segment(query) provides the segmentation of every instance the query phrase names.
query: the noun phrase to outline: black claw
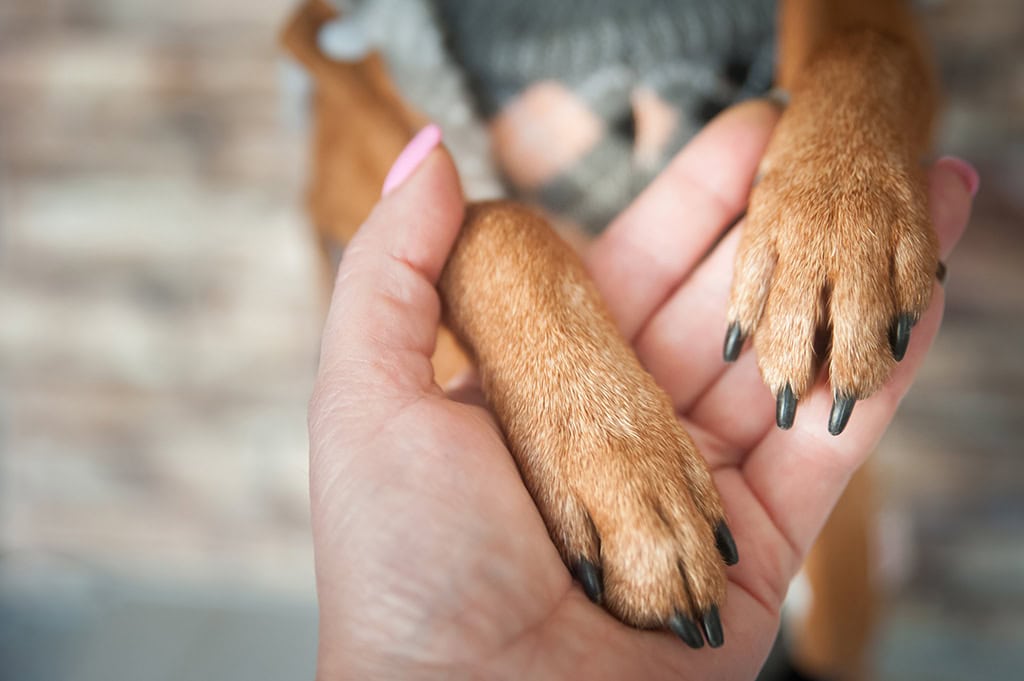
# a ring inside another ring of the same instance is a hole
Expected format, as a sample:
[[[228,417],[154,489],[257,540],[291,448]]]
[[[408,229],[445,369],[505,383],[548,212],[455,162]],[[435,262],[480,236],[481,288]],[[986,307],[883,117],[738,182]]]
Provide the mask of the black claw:
[[[845,396],[835,395],[833,405],[830,416],[828,428],[830,433],[835,436],[843,432],[849,420],[856,402],[856,398],[849,396]]]
[[[713,648],[721,647],[724,643],[724,635],[719,613],[717,606],[713,606],[703,615],[701,623],[704,634],[709,646]]]
[[[778,427],[784,430],[791,428],[794,422],[797,403],[796,398],[789,383],[778,393],[777,400],[776,420]]]
[[[703,647],[704,643],[700,630],[694,622],[677,611],[669,620],[668,625],[671,630],[690,647],[696,649]]]
[[[729,325],[725,339],[723,351],[723,357],[726,362],[734,362],[738,358],[745,340],[745,337],[738,322],[734,322]]]
[[[596,565],[585,558],[580,558],[575,567],[574,571],[576,579],[580,582],[585,593],[591,601],[597,604],[601,603],[603,592],[603,578],[601,569]]]
[[[896,319],[890,329],[890,344],[893,356],[897,361],[901,361],[904,357],[909,343],[911,330],[914,320],[911,314],[907,313],[902,313]]]
[[[714,530],[716,545],[726,565],[730,566],[737,564],[739,559],[738,552],[734,539],[725,521],[721,520]]]
[[[938,281],[941,285],[945,284],[947,276],[947,266],[941,260],[938,264],[936,275]]]

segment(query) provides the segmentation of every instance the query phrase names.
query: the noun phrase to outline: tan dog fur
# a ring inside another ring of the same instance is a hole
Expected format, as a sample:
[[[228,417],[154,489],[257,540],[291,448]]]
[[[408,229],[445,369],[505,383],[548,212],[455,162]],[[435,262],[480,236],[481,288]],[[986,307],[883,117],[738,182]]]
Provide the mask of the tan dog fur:
[[[928,305],[938,262],[938,245],[928,219],[923,166],[935,104],[934,86],[905,9],[899,3],[863,2],[844,12],[845,3],[790,2],[783,18],[802,8],[798,20],[820,32],[817,37],[800,34],[801,45],[787,51],[784,43],[782,70],[791,74],[791,100],[762,162],[759,183],[752,192],[747,223],[740,246],[728,318],[739,324],[744,336],[752,333],[763,377],[775,395],[789,384],[797,400],[812,386],[817,372],[814,338],[818,327],[831,328],[830,379],[836,394],[862,399],[881,387],[895,364],[887,337],[897,315],[907,312],[915,321]]]
[[[704,613],[725,596],[725,575],[712,530],[725,516],[702,457],[675,416],[670,398],[655,383],[618,332],[578,257],[535,213],[510,202],[471,204],[461,234],[440,281],[446,321],[472,351],[487,399],[499,417],[526,484],[567,564],[573,567],[582,557],[603,568],[605,606],[627,623],[648,627],[662,626],[675,612]]]
[[[605,606],[624,621],[639,626],[662,626],[677,609],[696,620],[724,597],[725,573],[712,530],[724,516],[705,464],[674,415],[671,404],[620,337],[577,258],[533,212],[505,202],[469,206],[465,225],[440,284],[447,319],[476,361],[487,397],[502,425],[523,476],[566,563],[575,568],[582,557],[603,568]],[[884,0],[790,0],[782,5],[779,82],[791,90],[790,104],[766,153],[739,251],[729,315],[753,341],[766,384],[777,393],[788,383],[797,398],[812,386],[820,361],[814,354],[816,329],[831,329],[831,379],[836,394],[863,399],[884,383],[894,362],[886,337],[897,314],[919,315],[928,303],[937,262],[936,240],[927,219],[922,161],[935,104],[934,85],[909,11],[903,3]],[[319,0],[311,0],[284,31],[284,42],[316,75],[321,89],[336,81],[338,90],[320,95],[331,110],[319,106],[311,210],[320,236],[344,241],[376,201],[386,170],[421,120],[398,100],[377,57],[355,64],[334,63],[309,47],[329,13]]]

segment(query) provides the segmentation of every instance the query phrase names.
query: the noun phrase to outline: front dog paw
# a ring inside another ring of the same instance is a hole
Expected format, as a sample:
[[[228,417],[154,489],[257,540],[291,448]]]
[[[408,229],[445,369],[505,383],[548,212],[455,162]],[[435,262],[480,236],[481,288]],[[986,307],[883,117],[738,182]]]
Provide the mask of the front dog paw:
[[[738,253],[728,315],[729,323],[724,351],[726,361],[736,360],[745,337],[752,336],[763,378],[777,398],[777,422],[782,429],[792,426],[798,399],[808,391],[827,352],[834,402],[828,429],[835,436],[845,428],[855,403],[880,388],[906,351],[912,326],[928,306],[938,265],[938,244],[928,217],[925,175],[918,158],[918,132],[905,130],[911,116],[900,117],[898,79],[880,73],[881,84],[858,88],[850,81],[853,46],[871,55],[892,47],[873,36],[847,47],[847,54],[825,54],[793,99],[777,128],[753,193]],[[898,72],[899,63],[889,60],[890,71]]]
[[[523,475],[558,549],[591,600],[602,605],[625,623],[642,628],[669,628],[692,648],[723,645],[724,637],[718,609],[726,593],[725,565],[738,562],[738,554],[709,474],[690,437],[676,420],[667,397],[644,375],[606,376],[597,381],[586,375],[580,383],[583,408],[573,414],[557,413],[536,414],[536,429],[546,431],[542,439],[520,438],[516,446],[527,455],[521,458]],[[545,470],[539,470],[529,463],[534,445],[552,450],[535,457],[544,462]]]
[[[447,321],[475,359],[485,395],[498,418],[522,476],[565,563],[573,570],[588,596],[627,624],[645,628],[670,628],[692,647],[719,646],[724,640],[719,613],[726,589],[725,567],[739,558],[707,466],[675,415],[671,399],[656,384],[617,329],[575,253],[533,212],[505,201],[469,205],[463,228],[440,282]]]

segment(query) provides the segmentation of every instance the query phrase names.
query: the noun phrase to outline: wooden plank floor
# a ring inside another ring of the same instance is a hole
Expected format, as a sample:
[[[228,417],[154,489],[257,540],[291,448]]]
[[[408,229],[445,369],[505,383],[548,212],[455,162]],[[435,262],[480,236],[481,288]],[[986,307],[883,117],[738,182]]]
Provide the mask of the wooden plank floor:
[[[231,583],[236,589],[280,593],[286,602],[311,603],[306,484],[305,406],[313,370],[322,300],[300,204],[305,141],[284,91],[274,33],[290,3],[121,0],[22,2],[0,5],[0,593],[61,574],[88,572],[164,585]],[[937,44],[949,96],[940,149],[975,161],[983,177],[972,227],[950,264],[947,319],[925,369],[878,453],[884,478],[890,567],[898,585],[879,647],[881,678],[907,680],[1010,678],[1003,671],[1024,669],[1024,354],[1020,349],[1024,326],[1024,5],[1016,0],[927,2],[926,21]]]

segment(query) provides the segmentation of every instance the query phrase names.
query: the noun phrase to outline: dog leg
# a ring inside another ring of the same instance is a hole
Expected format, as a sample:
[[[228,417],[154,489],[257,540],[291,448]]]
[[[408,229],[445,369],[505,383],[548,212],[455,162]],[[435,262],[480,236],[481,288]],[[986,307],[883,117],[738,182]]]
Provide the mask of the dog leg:
[[[565,562],[574,570],[589,596],[628,624],[640,627],[670,627],[694,648],[703,645],[699,622],[710,645],[722,644],[718,607],[725,597],[725,564],[737,558],[719,498],[703,460],[675,415],[669,397],[656,385],[617,330],[575,253],[534,213],[510,202],[470,204],[460,237],[440,281],[446,321],[474,357],[486,395],[503,428],[522,475]]]
[[[734,359],[744,338],[752,335],[764,381],[778,398],[778,426],[791,427],[798,401],[812,386],[820,363],[815,351],[816,332],[830,330],[829,363],[834,405],[828,428],[835,435],[844,430],[855,402],[877,391],[906,350],[912,326],[927,307],[938,267],[937,241],[928,218],[923,161],[935,102],[934,87],[907,9],[902,3],[879,0],[860,2],[790,0],[784,9],[781,79],[791,90],[790,102],[774,134],[762,164],[759,183],[754,189],[739,251],[730,305],[725,357]]]
[[[816,356],[816,335],[823,329],[831,332],[829,364],[834,403],[828,430],[837,435],[845,426],[854,402],[878,389],[907,348],[911,325],[928,305],[938,267],[937,242],[928,219],[922,159],[926,152],[936,103],[935,85],[907,4],[888,0],[789,0],[782,6],[778,82],[790,91],[790,102],[762,164],[760,184],[754,190],[738,258],[729,312],[726,359],[735,359],[744,338],[753,335],[763,377],[778,399],[777,421],[782,428],[792,425],[798,399],[811,387],[823,358]],[[879,601],[869,574],[871,546],[864,534],[873,517],[871,476],[863,472],[855,476],[812,551],[806,567],[813,594],[810,619],[796,630],[794,653],[805,670],[845,679],[865,678],[866,652]]]

